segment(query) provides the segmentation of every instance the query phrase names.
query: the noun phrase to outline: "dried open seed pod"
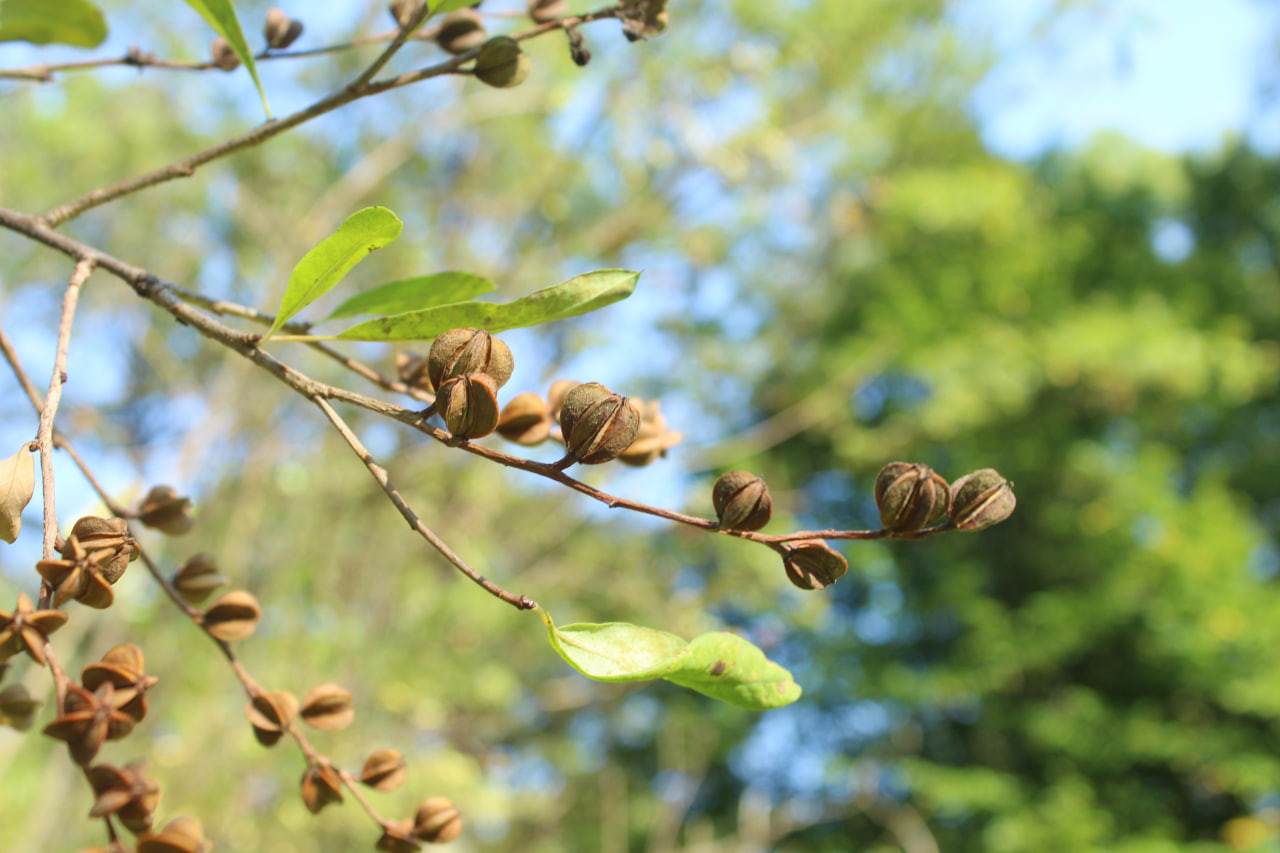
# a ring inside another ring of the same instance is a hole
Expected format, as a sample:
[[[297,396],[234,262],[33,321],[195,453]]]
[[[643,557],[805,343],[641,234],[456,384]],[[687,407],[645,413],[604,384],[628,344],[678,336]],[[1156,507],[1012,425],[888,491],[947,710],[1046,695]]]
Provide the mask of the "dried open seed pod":
[[[233,591],[224,595],[202,614],[202,621],[209,633],[218,639],[228,642],[245,639],[251,636],[261,615],[261,611],[255,598],[246,591]]]
[[[499,88],[507,88],[517,86],[527,78],[531,68],[531,62],[516,40],[507,36],[498,36],[487,41],[476,58],[474,74],[482,83]]]
[[[896,533],[916,532],[943,518],[949,510],[950,494],[948,482],[925,465],[901,462],[892,462],[883,468],[877,478],[874,492],[883,527]]]
[[[123,574],[129,563],[137,559],[140,551],[136,541],[129,536],[127,522],[121,518],[103,518],[86,516],[77,520],[61,552],[64,559],[77,560],[84,558],[97,567],[95,574],[99,574],[109,584],[114,584]]]
[[[216,564],[211,556],[201,553],[191,557],[177,569],[171,578],[171,582],[184,600],[192,604],[197,604],[207,598],[213,590],[230,583],[230,578],[218,573]]]
[[[455,55],[464,53],[483,44],[486,36],[482,20],[479,14],[470,8],[462,8],[449,13],[441,21],[436,38],[437,44],[446,51]]]
[[[354,710],[352,704],[352,694],[337,684],[325,683],[314,688],[305,696],[300,713],[304,721],[314,727],[327,731],[338,731],[348,726],[354,720]]]
[[[823,540],[799,540],[788,544],[783,556],[784,566],[788,579],[796,586],[805,590],[822,589],[832,584],[846,573],[848,568],[847,562],[841,554],[833,549]]]
[[[957,530],[974,531],[983,529],[1006,520],[1016,508],[1016,498],[1012,490],[1012,484],[995,470],[989,468],[972,472],[960,478],[951,486],[951,522]]]
[[[272,7],[267,11],[264,27],[264,33],[269,49],[284,49],[290,46],[301,34],[303,30],[303,25],[301,21],[290,18],[280,7]]]
[[[375,849],[384,853],[412,853],[421,849],[421,844],[413,837],[413,820],[404,819],[394,822],[391,826],[385,827],[383,834],[375,845]]]
[[[138,511],[138,519],[145,525],[170,535],[181,535],[190,531],[193,521],[190,498],[179,496],[173,488],[166,485],[160,485],[150,489],[140,504]]]
[[[289,691],[273,691],[254,697],[246,707],[246,714],[253,728],[255,737],[262,746],[272,746],[282,738],[286,728],[300,710],[298,700]]]
[[[429,797],[421,802],[415,814],[413,834],[416,838],[432,843],[448,843],[458,838],[462,830],[462,821],[458,810],[450,800],[444,797]]]
[[[311,764],[304,773],[301,782],[301,791],[304,803],[309,811],[315,814],[331,803],[339,803],[343,801],[341,777],[335,769],[327,763]]]
[[[147,831],[151,825],[153,812],[158,804],[160,793],[158,783],[146,776],[146,760],[137,760],[121,768],[110,765],[97,765],[88,769],[87,774],[95,795],[95,802],[89,816],[99,818],[111,814],[115,814],[128,829],[136,834]]]
[[[646,401],[632,399],[632,404],[636,406],[641,416],[641,424],[635,440],[617,459],[626,464],[637,467],[645,466],[664,456],[669,449],[680,443],[683,437],[680,432],[668,429],[665,419],[660,410],[660,404],[658,400]]]
[[[725,473],[717,480],[713,488],[713,503],[721,528],[730,530],[755,531],[765,526],[771,518],[772,504],[767,485],[762,478],[745,471],[736,470]]]
[[[561,429],[564,436],[568,456],[582,464],[600,464],[616,458],[633,443],[640,427],[640,414],[628,399],[614,393],[599,383],[587,383],[575,387],[566,396],[560,415]]]
[[[221,36],[216,36],[211,43],[211,61],[213,66],[225,71],[233,71],[240,66],[240,61],[234,50],[226,39]]]
[[[145,664],[142,650],[134,644],[126,643],[118,645],[107,652],[99,662],[88,664],[82,671],[81,683],[87,690],[94,691],[105,682],[110,682],[115,689],[115,706],[137,721],[141,721],[147,713],[146,693],[159,681],[156,677],[145,674]]]
[[[436,337],[428,354],[428,376],[434,387],[438,389],[450,378],[473,373],[484,373],[493,379],[496,388],[501,388],[510,378],[514,365],[510,350],[505,343],[483,330],[467,328],[450,330]]]
[[[407,775],[407,762],[399,751],[394,749],[382,749],[370,755],[363,765],[360,777],[361,783],[380,791],[391,791],[399,787]]]
[[[570,12],[567,0],[527,0],[527,13],[534,21],[541,23],[567,16]]]
[[[524,392],[515,396],[501,411],[496,431],[505,439],[527,446],[537,445],[549,437],[551,424],[550,412],[547,403],[538,394],[531,392]]]
[[[174,819],[167,823],[158,833],[139,836],[137,853],[207,853],[213,849],[213,843],[205,838],[202,824],[197,818],[183,816]]]
[[[483,373],[471,373],[446,380],[440,387],[437,397],[437,410],[441,412],[448,429],[455,437],[468,439],[479,438],[491,433],[498,427],[500,410],[498,406],[496,382],[488,375]]]

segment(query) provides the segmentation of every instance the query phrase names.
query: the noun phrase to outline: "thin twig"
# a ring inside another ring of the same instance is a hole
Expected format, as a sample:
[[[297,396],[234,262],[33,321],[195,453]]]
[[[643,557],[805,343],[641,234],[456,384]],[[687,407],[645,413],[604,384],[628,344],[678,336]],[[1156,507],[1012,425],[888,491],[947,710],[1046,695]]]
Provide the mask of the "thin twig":
[[[156,170],[92,191],[50,210],[36,219],[43,224],[54,228],[86,211],[121,197],[167,181],[193,175],[198,168],[212,161],[260,144],[284,132],[354,101],[431,78],[456,73],[479,54],[479,47],[443,62],[393,77],[367,81],[358,89],[348,86],[287,117],[267,123]],[[606,18],[617,17],[619,7],[614,6],[586,15],[570,17],[538,26],[513,36],[518,39],[526,39],[557,29]]]
[[[351,92],[358,93],[364,90],[367,85],[372,79],[391,59],[431,14],[431,3],[423,3],[408,20],[403,22],[388,46],[347,88]]]
[[[533,609],[537,604],[527,596],[513,594],[487,579],[463,560],[441,539],[425,525],[390,481],[386,470],[376,462],[355,434],[341,417],[323,397],[313,397],[314,401],[363,463],[410,526],[460,571],[491,594],[521,610]]]

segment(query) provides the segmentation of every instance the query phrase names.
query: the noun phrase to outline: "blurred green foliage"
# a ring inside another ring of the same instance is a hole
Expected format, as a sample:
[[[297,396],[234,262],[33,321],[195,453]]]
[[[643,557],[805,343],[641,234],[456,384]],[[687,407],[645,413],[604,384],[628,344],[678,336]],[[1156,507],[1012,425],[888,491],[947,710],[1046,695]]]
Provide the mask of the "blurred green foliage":
[[[930,464],[950,479],[989,465],[1014,480],[1020,508],[1004,526],[913,543],[849,543],[850,574],[824,593],[791,590],[773,553],[616,513],[349,413],[423,519],[488,575],[546,605],[562,622],[627,620],[685,636],[740,630],[796,675],[805,696],[790,707],[753,715],[665,684],[605,686],[579,677],[547,647],[541,622],[490,600],[421,546],[320,416],[241,360],[205,344],[101,275],[84,292],[62,424],[127,498],[167,481],[198,497],[197,529],[184,539],[146,541],[171,566],[202,549],[265,605],[260,632],[241,646],[246,667],[266,686],[298,692],[335,680],[357,695],[356,725],[315,741],[349,768],[378,747],[397,746],[411,762],[405,788],[374,800],[386,814],[405,815],[428,793],[453,797],[469,827],[456,849],[504,851],[1224,851],[1274,848],[1280,824],[1280,498],[1280,253],[1279,162],[1235,143],[1204,158],[1170,158],[1110,137],[1024,165],[987,153],[965,101],[991,57],[942,2],[690,0],[677,4],[662,38],[629,46],[609,23],[584,30],[595,59],[579,71],[556,38],[529,42],[535,73],[511,92],[439,80],[355,105],[199,172],[85,215],[65,231],[192,288],[269,309],[296,260],[356,208],[383,203],[405,219],[402,239],[360,266],[361,286],[452,268],[493,278],[504,300],[598,266],[645,268],[637,295],[600,313],[509,337],[518,363],[512,394],[569,374],[654,398],[690,441],[654,470],[589,472],[588,478],[629,496],[708,515],[713,474],[741,466],[767,478],[779,511],[770,529],[877,526],[870,486],[880,465],[898,458]],[[197,813],[224,850],[332,851],[371,848],[377,832],[352,803],[309,816],[296,790],[304,763],[288,743],[263,751],[241,715],[243,697],[222,660],[134,568],[105,615],[77,611],[55,643],[73,670],[124,639],[141,644],[160,683],[136,735],[103,751],[116,763],[145,754],[164,790],[160,814]],[[203,147],[261,120],[243,77],[113,70],[5,88],[0,200],[31,213]],[[87,790],[55,742],[0,731],[0,849],[69,849],[101,841]],[[40,377],[48,365],[64,261],[6,233],[0,260],[4,323]],[[169,55],[199,56],[209,37],[196,17],[124,0],[103,4],[114,34]],[[360,59],[343,53],[323,61],[260,63],[275,111],[285,115],[349,80]],[[353,7],[306,19],[305,47],[385,25],[384,9]],[[31,530],[1,554],[0,601],[33,587]],[[2,379],[4,436],[23,442],[35,431],[13,381]],[[63,520],[94,508],[69,468],[60,475]],[[281,353],[324,381],[349,381],[332,363],[279,344]],[[236,4],[247,31],[268,4]],[[389,366],[387,348],[363,344],[352,351]],[[48,695],[44,673],[23,669],[15,676]],[[403,68],[431,53],[413,46]]]

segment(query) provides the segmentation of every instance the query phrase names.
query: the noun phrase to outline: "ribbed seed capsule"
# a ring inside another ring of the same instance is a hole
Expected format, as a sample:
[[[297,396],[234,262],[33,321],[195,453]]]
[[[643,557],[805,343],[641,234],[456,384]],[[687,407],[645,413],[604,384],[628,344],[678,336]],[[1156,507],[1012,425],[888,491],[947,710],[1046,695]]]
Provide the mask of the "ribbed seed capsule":
[[[832,584],[846,573],[848,568],[847,562],[841,554],[833,549],[823,540],[799,540],[789,544],[783,556],[784,568],[788,578],[798,588],[806,590],[823,589]]]
[[[994,469],[987,468],[972,472],[960,478],[951,486],[952,523],[957,530],[977,531],[1004,521],[1011,515],[1016,506],[1016,499],[1010,483]]]
[[[883,468],[877,478],[875,486],[875,497],[884,528],[898,534],[917,531],[943,518],[949,510],[950,492],[946,480],[925,465],[893,461]]]
[[[432,843],[448,843],[458,838],[462,830],[462,821],[458,810],[449,799],[442,797],[429,797],[421,802],[415,814],[412,833],[415,838]]]
[[[474,75],[480,80],[488,85],[499,88],[505,88],[517,86],[527,78],[531,68],[531,62],[516,40],[507,36],[498,36],[487,41],[481,49],[475,62]]]
[[[497,431],[504,439],[528,446],[537,445],[548,438],[550,433],[551,419],[547,402],[534,392],[524,392],[515,396],[501,411]]]
[[[566,396],[560,414],[560,423],[569,456],[582,464],[600,464],[616,458],[631,445],[640,429],[640,414],[627,398],[617,395],[599,383],[588,383],[574,387]]]
[[[473,9],[464,8],[448,13],[442,21],[436,39],[438,45],[447,52],[455,55],[464,53],[483,44],[486,36],[482,19]]]
[[[499,408],[497,400],[497,385],[492,377],[483,373],[469,373],[448,380],[439,388],[436,404],[444,419],[448,430],[456,437],[470,439],[486,436],[496,429],[499,419]]]
[[[747,471],[735,470],[726,473],[717,480],[713,488],[713,503],[721,528],[730,530],[755,531],[765,526],[771,518],[772,504],[767,485],[763,479]]]
[[[505,343],[483,330],[468,328],[450,330],[440,335],[434,340],[427,357],[427,372],[430,381],[435,388],[440,389],[445,381],[458,376],[475,373],[485,373],[493,379],[496,388],[501,388],[510,378],[514,365],[510,350]]]

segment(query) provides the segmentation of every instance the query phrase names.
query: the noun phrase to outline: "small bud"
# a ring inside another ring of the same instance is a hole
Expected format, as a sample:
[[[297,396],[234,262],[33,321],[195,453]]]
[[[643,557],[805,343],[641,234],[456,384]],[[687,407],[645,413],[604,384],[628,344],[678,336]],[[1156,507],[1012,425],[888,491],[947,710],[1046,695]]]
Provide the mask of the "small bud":
[[[527,0],[527,13],[535,22],[542,23],[567,16],[570,11],[566,0]]]
[[[806,590],[823,589],[832,584],[846,573],[848,568],[847,562],[841,554],[833,549],[823,540],[814,539],[789,543],[783,556],[784,566],[788,579],[798,588]]]
[[[633,443],[640,427],[640,414],[627,398],[615,394],[599,383],[587,383],[574,388],[566,395],[560,415],[561,428],[569,457],[583,464],[600,464],[616,458]]]
[[[225,71],[233,71],[240,66],[240,61],[234,50],[226,39],[221,36],[216,36],[211,43],[211,56],[213,66]]]
[[[1016,501],[1011,484],[994,469],[986,468],[967,474],[955,482],[951,487],[952,523],[957,530],[975,531],[990,527],[1007,519],[1015,509]]]
[[[142,501],[137,512],[139,520],[142,524],[170,535],[182,535],[190,531],[193,521],[190,498],[180,497],[172,487],[161,485],[151,488]]]
[[[440,387],[437,397],[437,408],[441,413],[448,429],[455,437],[467,439],[480,438],[493,432],[499,423],[499,412],[496,383],[489,375],[482,373],[469,373],[449,379]]]
[[[447,331],[436,337],[429,351],[427,371],[429,379],[435,388],[440,389],[446,380],[466,374],[477,373],[487,374],[494,380],[495,388],[501,388],[510,378],[514,365],[510,350],[505,343],[483,330],[466,328]]]
[[[763,479],[746,471],[735,470],[726,473],[717,480],[713,488],[713,502],[720,527],[727,530],[754,531],[764,527],[771,518],[772,503],[767,486]]]
[[[272,7],[267,12],[264,28],[264,35],[270,49],[284,49],[290,46],[301,34],[303,30],[303,25],[301,21],[290,18],[280,7]]]
[[[462,830],[462,821],[458,810],[450,800],[444,797],[429,797],[420,803],[414,818],[413,835],[418,839],[432,843],[448,843],[458,838]]]
[[[937,521],[946,515],[949,507],[950,495],[947,481],[926,466],[902,462],[893,462],[885,466],[878,475],[874,491],[883,527],[895,533],[907,533],[917,531]]]
[[[497,428],[497,432],[505,439],[527,446],[537,445],[549,437],[551,421],[548,405],[540,396],[532,392],[523,392],[512,399],[501,411]]]
[[[388,7],[391,14],[398,26],[403,27],[416,15],[421,8],[423,0],[395,0]]]
[[[436,38],[437,44],[446,51],[455,55],[465,53],[479,46],[485,42],[486,35],[480,14],[469,8],[461,8],[447,14],[441,22]]]
[[[531,62],[516,40],[507,36],[498,36],[485,43],[476,59],[474,73],[477,78],[488,85],[499,88],[507,88],[517,86],[525,80],[530,72]]]

